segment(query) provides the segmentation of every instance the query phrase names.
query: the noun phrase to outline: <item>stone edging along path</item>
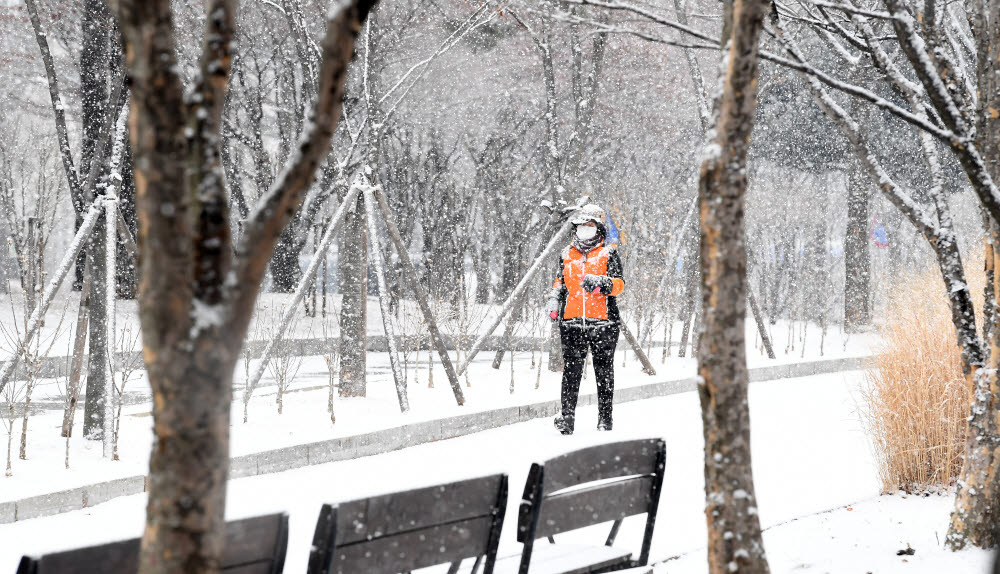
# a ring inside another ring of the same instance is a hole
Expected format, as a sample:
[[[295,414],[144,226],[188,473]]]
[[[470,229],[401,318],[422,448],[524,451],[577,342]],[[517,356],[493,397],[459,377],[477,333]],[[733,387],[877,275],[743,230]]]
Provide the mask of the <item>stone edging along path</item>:
[[[302,467],[380,454],[435,441],[453,438],[512,424],[555,415],[559,407],[558,400],[515,406],[413,423],[362,434],[279,448],[231,458],[230,479],[280,472]],[[0,502],[0,524],[53,515],[89,507],[120,497],[143,493],[146,488],[147,476],[136,475],[8,502]],[[750,382],[756,382],[862,369],[869,358],[857,357],[753,368],[749,370]],[[663,381],[615,390],[615,403],[624,403],[696,390],[697,378],[691,378]],[[596,404],[596,394],[580,395],[579,404],[583,406]]]

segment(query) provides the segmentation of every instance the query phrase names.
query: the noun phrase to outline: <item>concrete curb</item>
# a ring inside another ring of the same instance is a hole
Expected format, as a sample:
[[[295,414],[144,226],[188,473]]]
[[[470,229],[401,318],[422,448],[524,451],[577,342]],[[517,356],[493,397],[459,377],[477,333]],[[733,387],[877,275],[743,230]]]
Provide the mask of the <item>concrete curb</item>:
[[[412,423],[362,434],[291,446],[233,457],[230,463],[230,478],[235,479],[286,471],[303,467],[385,453],[408,447],[467,435],[512,424],[555,415],[559,409],[559,401],[553,400]],[[141,493],[147,490],[146,475],[136,475],[8,502],[0,502],[0,524],[53,515],[89,507],[120,497]],[[870,359],[862,357],[816,361],[749,369],[750,382],[756,382],[862,369]],[[664,381],[615,390],[615,403],[624,403],[692,391],[697,388],[697,378],[689,378]],[[579,404],[583,406],[596,404],[596,394],[580,395]]]

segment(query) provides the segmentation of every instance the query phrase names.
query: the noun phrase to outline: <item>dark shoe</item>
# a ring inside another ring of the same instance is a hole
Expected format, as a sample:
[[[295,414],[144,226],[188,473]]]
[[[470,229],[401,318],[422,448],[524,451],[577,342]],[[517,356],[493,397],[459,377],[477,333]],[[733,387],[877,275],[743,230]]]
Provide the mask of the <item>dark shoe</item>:
[[[569,419],[565,417],[561,416],[556,416],[553,422],[555,427],[561,434],[565,435],[569,435],[573,433],[574,429],[574,423],[573,419]]]
[[[612,421],[599,421],[597,427],[597,431],[612,431]]]

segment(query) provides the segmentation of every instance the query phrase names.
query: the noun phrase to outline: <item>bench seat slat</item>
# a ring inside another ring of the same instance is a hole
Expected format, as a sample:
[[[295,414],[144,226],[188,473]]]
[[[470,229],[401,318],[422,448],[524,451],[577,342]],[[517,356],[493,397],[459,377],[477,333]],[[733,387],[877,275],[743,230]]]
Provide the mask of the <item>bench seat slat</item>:
[[[603,546],[583,546],[567,544],[544,544],[533,547],[530,574],[588,574],[628,564],[631,558],[631,552],[620,548]],[[522,555],[518,554],[497,559],[494,574],[517,574]]]
[[[416,530],[429,526],[491,515],[496,502],[501,476],[496,475],[408,491],[388,494],[339,504],[337,512],[337,541],[339,545]]]

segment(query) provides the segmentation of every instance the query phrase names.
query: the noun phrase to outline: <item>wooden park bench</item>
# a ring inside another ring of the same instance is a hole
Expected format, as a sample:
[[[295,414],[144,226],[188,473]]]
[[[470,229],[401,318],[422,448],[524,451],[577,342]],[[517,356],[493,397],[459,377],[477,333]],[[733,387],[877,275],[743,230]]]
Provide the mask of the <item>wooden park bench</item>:
[[[283,513],[227,522],[226,542],[222,560],[222,571],[228,574],[279,574],[283,571],[288,539],[288,515]],[[23,556],[16,574],[133,574],[138,570],[140,539],[136,538],[123,541],[37,556]]]
[[[657,439],[644,439],[605,444],[582,449],[559,456],[544,463],[534,463],[530,470],[518,516],[517,540],[524,545],[518,562],[517,555],[497,561],[497,572],[527,574],[531,565],[531,573],[588,574],[638,568],[637,572],[647,572],[651,570],[647,565],[664,473],[666,451],[664,441]],[[634,561],[630,551],[613,546],[624,518],[642,514],[647,516],[639,558]],[[555,543],[555,535],[607,522],[612,522],[610,533],[603,545],[584,546]],[[535,541],[546,537],[551,544],[535,546]]]
[[[471,571],[476,574],[482,564],[484,574],[492,574],[506,507],[508,481],[505,473],[414,490],[388,494],[322,507],[315,532],[308,567],[308,574],[397,574],[438,565],[451,565],[446,571],[450,574],[458,572],[463,560],[474,559]]]

